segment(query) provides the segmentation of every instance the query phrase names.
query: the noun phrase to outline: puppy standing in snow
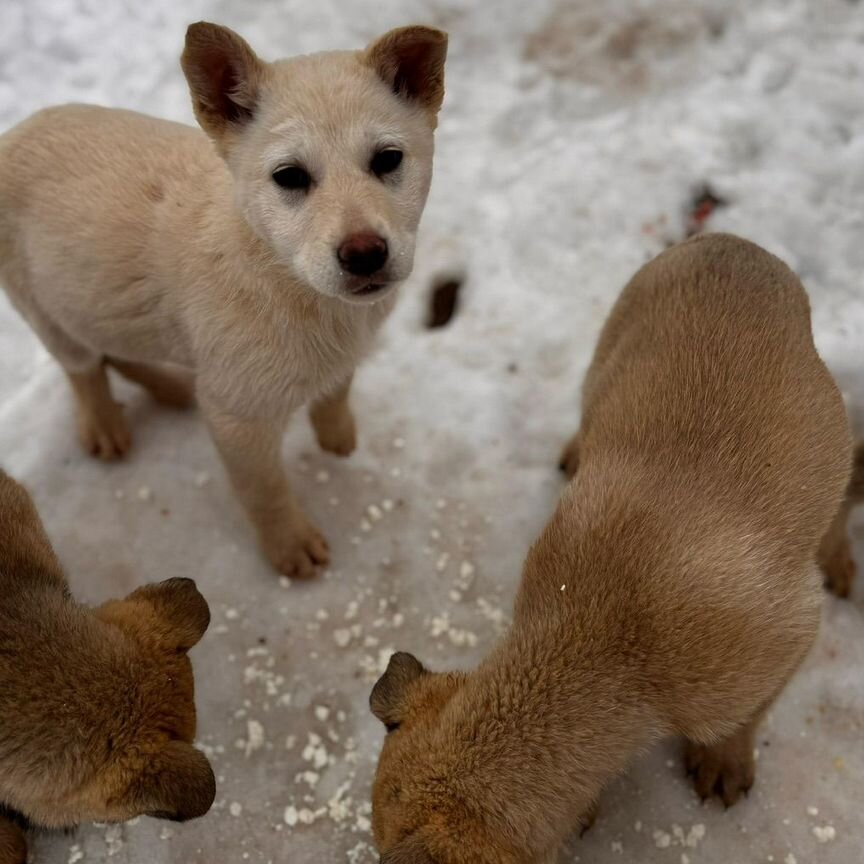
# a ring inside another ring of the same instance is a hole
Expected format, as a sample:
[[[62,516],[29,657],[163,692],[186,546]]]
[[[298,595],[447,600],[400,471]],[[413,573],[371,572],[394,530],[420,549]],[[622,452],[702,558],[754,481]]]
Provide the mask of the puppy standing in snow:
[[[753,731],[811,646],[819,624],[821,591],[816,562],[823,536],[843,547],[846,533],[827,530],[841,504],[851,468],[850,434],[840,394],[813,346],[808,299],[799,281],[783,263],[751,243],[726,235],[708,235],[680,244],[641,269],[625,289],[605,326],[584,386],[581,430],[565,451],[564,464],[573,477],[551,521],[526,559],[511,632],[473,674],[430,674],[411,655],[397,654],[371,695],[371,709],[389,727],[373,790],[373,825],[383,864],[528,864],[555,861],[561,843],[594,805],[603,787],[639,752],[663,736],[680,735],[688,739],[686,760],[700,795],[718,794],[730,805],[754,782]],[[849,550],[822,548],[821,555],[843,559]]]
[[[189,28],[182,60],[198,121],[208,136],[185,126],[124,111],[73,105],[44,110],[0,137],[0,279],[12,301],[68,375],[77,404],[79,434],[85,449],[106,460],[122,456],[131,444],[126,419],[110,393],[106,364],[150,390],[159,401],[184,404],[195,394],[235,488],[255,526],[266,556],[281,573],[306,577],[328,560],[328,545],[292,497],[279,454],[283,433],[291,413],[306,403],[321,447],[346,456],[355,446],[355,423],[347,402],[352,373],[395,302],[396,287],[412,270],[415,236],[431,180],[434,130],[442,101],[447,35],[431,28],[409,27],[389,32],[360,52],[332,52],[265,64],[235,32],[201,22]]]

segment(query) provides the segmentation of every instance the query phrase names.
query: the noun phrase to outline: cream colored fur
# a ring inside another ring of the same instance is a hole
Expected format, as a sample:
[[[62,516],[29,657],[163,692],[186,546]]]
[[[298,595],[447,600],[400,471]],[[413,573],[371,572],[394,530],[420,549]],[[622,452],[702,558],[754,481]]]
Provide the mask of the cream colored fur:
[[[80,438],[87,449],[106,460],[125,454],[131,439],[122,410],[111,397],[105,363],[149,388],[160,401],[183,404],[195,394],[232,480],[258,532],[265,554],[281,572],[305,577],[328,558],[327,544],[293,500],[280,458],[281,437],[292,413],[308,403],[321,446],[344,456],[354,449],[356,432],[347,400],[351,376],[396,300],[397,285],[411,273],[415,236],[431,179],[434,129],[442,98],[446,35],[430,28],[410,27],[388,33],[363,51],[326,53],[265,64],[233,31],[205,23],[189,27],[183,64],[202,131],[126,111],[73,104],[44,110],[0,137],[0,279],[13,303],[68,374],[76,397]],[[365,233],[384,239],[390,252],[385,266],[371,278],[342,271],[340,244]],[[273,173],[285,165],[302,166],[312,179],[308,191],[287,190],[274,183]],[[379,177],[369,167],[376,153],[389,147],[404,152],[398,171]]]

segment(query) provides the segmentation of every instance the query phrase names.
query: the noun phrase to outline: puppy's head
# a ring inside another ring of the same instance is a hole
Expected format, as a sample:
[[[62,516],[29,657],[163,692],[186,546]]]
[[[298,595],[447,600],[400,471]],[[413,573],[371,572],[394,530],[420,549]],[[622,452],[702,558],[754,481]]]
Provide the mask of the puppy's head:
[[[202,22],[189,27],[182,59],[197,119],[225,158],[234,178],[236,203],[255,233],[267,243],[277,261],[318,292],[356,303],[376,301],[409,275],[413,265],[415,235],[431,181],[434,131],[444,94],[443,73],[447,47],[446,33],[419,25],[390,31],[360,52],[333,52],[264,63],[240,36],[224,27]]]
[[[119,822],[141,815],[183,821],[205,815],[215,798],[215,777],[206,757],[192,746],[196,731],[193,672],[187,653],[205,633],[210,619],[209,607],[190,579],[173,579],[141,588],[123,600],[109,601],[93,613],[117,638],[104,639],[89,670],[78,670],[80,692],[90,703],[102,699],[81,722],[89,727],[83,758],[90,770],[77,769],[88,779],[78,784],[67,767],[72,783],[40,821],[50,825],[71,825],[86,821]]]
[[[465,683],[466,677],[463,673],[430,673],[411,654],[397,653],[392,657],[385,673],[375,686],[370,697],[371,711],[385,725],[387,732],[374,781],[372,797],[373,809],[372,818],[375,841],[381,855],[381,864],[458,864],[515,861],[490,832],[483,821],[483,801],[469,802],[458,800],[456,770],[440,731],[442,714]]]

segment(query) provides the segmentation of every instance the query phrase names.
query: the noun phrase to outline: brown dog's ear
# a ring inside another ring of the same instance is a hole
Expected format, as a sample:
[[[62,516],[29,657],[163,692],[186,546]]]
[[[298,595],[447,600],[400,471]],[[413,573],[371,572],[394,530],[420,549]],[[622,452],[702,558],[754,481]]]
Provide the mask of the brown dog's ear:
[[[21,579],[48,580],[52,583],[65,583],[65,577],[44,529],[43,524],[29,493],[24,487],[0,469],[0,565],[15,577]]]
[[[420,837],[414,834],[401,841],[394,847],[380,857],[380,864],[437,864]]]
[[[418,101],[434,116],[442,105],[444,94],[444,67],[447,53],[448,37],[443,31],[423,26],[410,26],[389,31],[368,46],[365,53],[366,61],[397,94]]]
[[[187,743],[172,740],[153,759],[137,782],[133,794],[133,805],[142,813],[153,817],[182,822],[202,816],[208,812],[215,798],[216,788],[214,773],[205,755]]]
[[[193,579],[175,578],[158,583],[150,584],[138,589],[123,600],[110,601],[97,609],[96,614],[103,620],[110,621],[145,640],[171,651],[188,651],[200,641],[209,626],[210,612],[208,604],[197,588]]]
[[[266,68],[245,40],[228,28],[206,22],[199,22],[188,27],[181,64],[189,85],[195,114],[200,126],[220,144],[226,133],[240,128],[252,118],[256,109]]]
[[[391,657],[386,671],[375,685],[370,695],[370,707],[373,714],[391,731],[399,726],[404,716],[404,708],[405,692],[410,684],[428,673],[420,662],[413,655],[403,652],[398,652]]]

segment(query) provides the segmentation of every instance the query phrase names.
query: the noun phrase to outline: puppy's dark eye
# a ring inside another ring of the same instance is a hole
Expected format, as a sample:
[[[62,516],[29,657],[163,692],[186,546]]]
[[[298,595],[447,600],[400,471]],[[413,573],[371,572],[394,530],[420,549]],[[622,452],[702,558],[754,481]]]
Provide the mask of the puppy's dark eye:
[[[386,724],[386,730],[388,734],[395,731],[399,729],[401,724],[399,722],[390,723]]]
[[[312,180],[310,174],[304,169],[298,166],[288,166],[277,169],[273,174],[273,180],[281,187],[290,190],[296,190],[305,191],[310,187]]]
[[[394,172],[401,164],[403,157],[402,151],[394,148],[390,148],[377,152],[371,162],[371,171],[378,177]]]

